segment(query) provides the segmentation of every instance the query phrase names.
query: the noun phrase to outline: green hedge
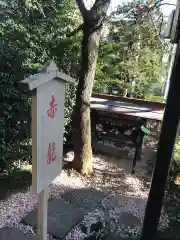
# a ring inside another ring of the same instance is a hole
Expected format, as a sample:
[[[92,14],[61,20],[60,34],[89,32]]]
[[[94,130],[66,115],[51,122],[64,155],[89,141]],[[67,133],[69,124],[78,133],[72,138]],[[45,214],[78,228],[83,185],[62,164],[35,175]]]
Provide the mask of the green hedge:
[[[76,78],[77,67],[79,62],[80,45],[80,41],[79,37],[66,38],[66,35],[79,24],[79,15],[76,13],[75,4],[71,2],[67,4],[65,0],[47,1],[41,1],[36,5],[26,4],[26,1],[19,1],[19,5],[7,16],[1,16],[0,29],[0,88],[1,92],[0,96],[1,100],[0,109],[0,170],[2,170],[18,160],[24,161],[31,159],[31,134],[30,127],[31,123],[30,110],[31,100],[30,95],[23,93],[19,86],[19,81],[34,73],[49,59],[54,59],[59,69]],[[75,95],[75,86],[68,86],[66,94],[65,126],[70,125],[71,117]],[[68,126],[65,137],[67,137],[71,128]]]

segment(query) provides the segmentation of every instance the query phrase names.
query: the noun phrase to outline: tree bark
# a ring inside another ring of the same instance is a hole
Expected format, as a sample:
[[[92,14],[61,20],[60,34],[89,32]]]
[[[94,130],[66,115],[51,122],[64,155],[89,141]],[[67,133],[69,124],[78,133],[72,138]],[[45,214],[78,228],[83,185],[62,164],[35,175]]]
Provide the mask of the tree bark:
[[[79,79],[78,86],[76,94],[76,103],[73,122],[74,126],[74,159],[72,163],[72,167],[79,172],[85,175],[88,175],[92,173],[92,158],[91,135],[91,130],[90,107],[90,102],[91,98],[94,79],[99,46],[102,28],[110,2],[110,0],[96,0],[94,5],[90,10],[86,10],[84,5],[83,0],[76,0],[84,20],[83,29],[83,36],[81,54],[81,69],[79,75]]]
[[[76,103],[74,123],[75,128],[74,145],[74,156],[73,167],[79,172],[83,174],[88,175],[92,173],[92,158],[91,137],[91,132],[90,109],[90,101],[92,93],[93,83],[94,78],[95,74],[96,64],[98,55],[98,51],[101,31],[99,29],[93,32],[92,32],[88,25],[85,24],[83,31],[82,51],[81,64],[81,69],[77,91],[76,96]]]

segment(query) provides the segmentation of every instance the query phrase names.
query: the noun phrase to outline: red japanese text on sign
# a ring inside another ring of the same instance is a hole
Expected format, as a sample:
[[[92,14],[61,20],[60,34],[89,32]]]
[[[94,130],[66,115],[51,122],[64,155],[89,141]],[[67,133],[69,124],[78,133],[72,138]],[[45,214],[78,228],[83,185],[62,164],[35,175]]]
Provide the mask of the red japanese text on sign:
[[[55,113],[57,110],[57,104],[55,103],[55,99],[54,95],[52,95],[52,99],[50,103],[50,107],[47,112],[47,113],[50,118],[54,118],[55,117]]]
[[[56,147],[55,142],[51,142],[53,143],[49,143],[48,151],[47,156],[47,164],[50,164],[56,160],[56,148],[55,150]]]

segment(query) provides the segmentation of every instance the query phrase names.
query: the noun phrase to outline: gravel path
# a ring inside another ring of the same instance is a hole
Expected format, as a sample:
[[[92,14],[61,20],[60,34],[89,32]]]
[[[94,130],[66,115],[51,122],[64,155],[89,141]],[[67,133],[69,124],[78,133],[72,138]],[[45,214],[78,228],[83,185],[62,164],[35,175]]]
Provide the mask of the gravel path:
[[[148,193],[148,189],[142,180],[140,180],[138,176],[127,174],[127,161],[120,160],[110,157],[99,156],[93,157],[94,175],[90,178],[85,178],[73,172],[62,171],[61,175],[54,180],[50,186],[49,194],[50,198],[61,198],[62,194],[71,189],[86,188],[90,186],[102,191],[106,191],[106,196],[102,203],[108,210],[109,214],[115,218],[119,216],[122,211],[130,213],[139,218],[142,224]],[[28,190],[30,191],[13,194],[5,200],[0,201],[0,228],[7,226],[16,227],[24,231],[25,234],[35,235],[36,234],[33,228],[20,223],[21,219],[25,216],[36,206],[37,200],[37,196],[31,193],[31,189]],[[83,222],[86,226],[94,223],[103,218],[105,213],[103,208],[99,208],[86,215]],[[76,226],[66,238],[66,240],[81,240],[84,236],[81,232],[79,226]],[[162,210],[162,214],[160,224],[160,228],[164,228],[168,226],[168,219],[165,213]],[[128,229],[128,232],[133,231],[137,234],[141,228],[141,224],[135,229]],[[69,153],[66,160],[71,160],[73,157],[73,153]],[[115,205],[112,201],[109,201],[109,197],[116,197]],[[48,239],[53,239],[50,235]],[[143,170],[141,168],[141,174]]]

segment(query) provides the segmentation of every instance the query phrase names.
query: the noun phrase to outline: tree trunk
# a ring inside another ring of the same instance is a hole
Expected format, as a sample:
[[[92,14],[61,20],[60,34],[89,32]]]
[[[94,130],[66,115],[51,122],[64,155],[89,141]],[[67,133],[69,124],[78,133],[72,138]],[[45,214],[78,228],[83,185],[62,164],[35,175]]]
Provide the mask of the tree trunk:
[[[92,31],[92,24],[90,27],[88,23],[85,23],[83,30],[82,53],[81,60],[81,69],[79,75],[79,80],[78,87],[76,95],[76,105],[74,123],[74,153],[73,168],[84,175],[88,175],[92,173],[92,158],[91,135],[91,130],[90,107],[90,102],[92,91],[93,84],[95,73],[97,59],[101,32],[101,28]]]

